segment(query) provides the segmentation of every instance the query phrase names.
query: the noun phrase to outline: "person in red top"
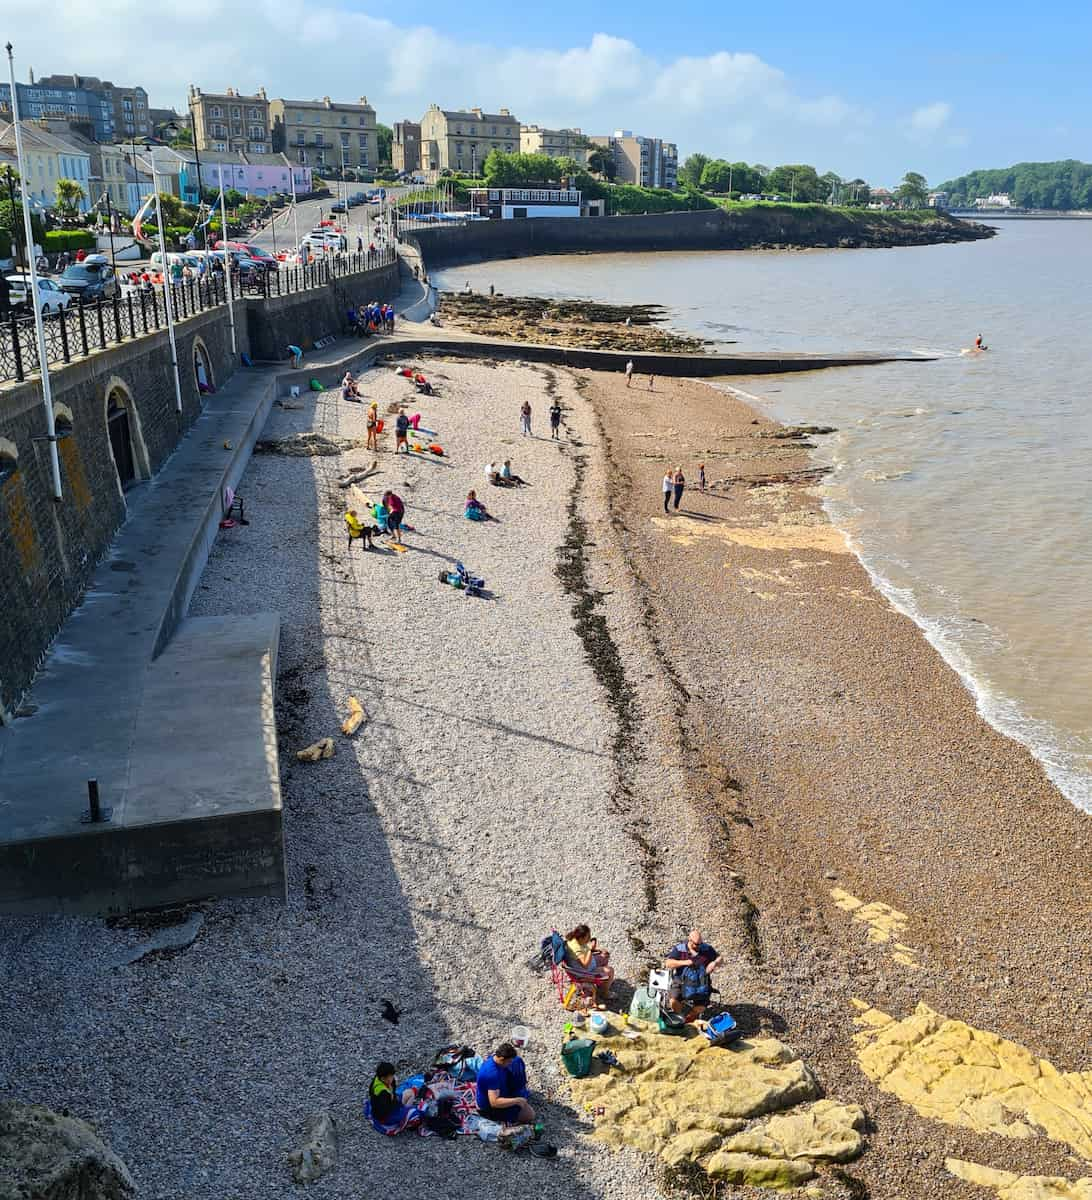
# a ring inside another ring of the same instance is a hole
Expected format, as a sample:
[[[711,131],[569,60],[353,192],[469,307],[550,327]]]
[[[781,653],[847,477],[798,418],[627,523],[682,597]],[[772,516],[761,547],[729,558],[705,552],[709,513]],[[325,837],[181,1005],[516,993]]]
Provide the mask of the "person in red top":
[[[388,518],[387,522],[391,540],[401,545],[401,528],[405,510],[404,502],[398,495],[391,491],[383,493],[382,501],[388,510]]]

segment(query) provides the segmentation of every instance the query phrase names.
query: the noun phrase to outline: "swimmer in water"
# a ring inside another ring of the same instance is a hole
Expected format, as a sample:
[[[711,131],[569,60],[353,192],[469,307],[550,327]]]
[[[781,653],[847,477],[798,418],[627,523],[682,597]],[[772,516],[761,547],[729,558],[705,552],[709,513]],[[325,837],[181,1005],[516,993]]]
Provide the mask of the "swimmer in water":
[[[983,349],[982,340],[982,335],[978,334],[975,339],[974,346],[975,350],[979,350]]]

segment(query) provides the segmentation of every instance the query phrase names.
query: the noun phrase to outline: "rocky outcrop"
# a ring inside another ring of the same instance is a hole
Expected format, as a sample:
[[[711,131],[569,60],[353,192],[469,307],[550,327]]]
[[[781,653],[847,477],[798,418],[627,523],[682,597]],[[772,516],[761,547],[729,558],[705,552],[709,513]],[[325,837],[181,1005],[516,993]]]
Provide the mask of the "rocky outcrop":
[[[919,1003],[913,1014],[900,1020],[857,1001],[859,1010],[857,1042],[859,1063],[864,1073],[883,1090],[892,1093],[924,1116],[986,1133],[1024,1140],[1040,1134],[1069,1146],[1085,1160],[1092,1161],[1092,1071],[1064,1073],[1018,1044],[944,1016]]]
[[[773,1188],[795,1187],[813,1177],[819,1163],[848,1161],[861,1153],[865,1143],[859,1129],[865,1115],[858,1106],[817,1099],[818,1085],[810,1070],[789,1048],[775,1039],[755,1039],[729,1049],[713,1047],[696,1031],[689,1038],[664,1035],[644,1029],[636,1041],[615,1035],[598,1040],[615,1054],[619,1066],[614,1070],[570,1081],[575,1102],[595,1114],[595,1138],[612,1148],[629,1146],[660,1157],[670,1166],[693,1164],[716,1179]]]
[[[336,1124],[328,1112],[323,1111],[311,1115],[304,1121],[301,1144],[290,1150],[287,1157],[292,1170],[293,1179],[298,1183],[312,1183],[336,1166],[338,1151]]]
[[[39,1106],[4,1100],[0,1105],[0,1200],[128,1200],[136,1195],[135,1185],[128,1169],[86,1121]]]
[[[1083,1178],[1072,1182],[1059,1177],[1037,1176],[1022,1176],[960,1160],[948,1158],[945,1165],[949,1172],[964,1181],[994,1190],[998,1200],[1092,1200],[1092,1178]]]

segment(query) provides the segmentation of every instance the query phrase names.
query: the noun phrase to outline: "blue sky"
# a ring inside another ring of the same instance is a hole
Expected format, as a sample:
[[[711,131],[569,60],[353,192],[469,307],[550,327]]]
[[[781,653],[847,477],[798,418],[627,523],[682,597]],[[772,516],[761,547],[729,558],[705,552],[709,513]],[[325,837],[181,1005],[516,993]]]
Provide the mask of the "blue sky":
[[[577,125],[594,134],[622,127],[678,142],[681,155],[694,151],[772,165],[797,160],[890,186],[907,170],[920,170],[933,183],[975,167],[1004,166],[1023,159],[1088,158],[1092,87],[1085,61],[1092,34],[1092,5],[1061,4],[1030,9],[1007,1],[978,12],[935,5],[823,6],[799,3],[738,6],[644,0],[594,5],[567,0],[539,6],[489,0],[463,5],[407,0],[383,10],[343,0],[194,0],[148,17],[144,0],[57,0],[44,26],[39,0],[7,0],[1,31],[16,44],[17,72],[79,71],[146,86],[154,103],[182,105],[190,81],[210,90],[266,88],[270,96],[355,98],[366,93],[382,120],[417,119],[432,100],[446,107],[508,107],[525,123]],[[224,41],[219,30],[247,31]]]

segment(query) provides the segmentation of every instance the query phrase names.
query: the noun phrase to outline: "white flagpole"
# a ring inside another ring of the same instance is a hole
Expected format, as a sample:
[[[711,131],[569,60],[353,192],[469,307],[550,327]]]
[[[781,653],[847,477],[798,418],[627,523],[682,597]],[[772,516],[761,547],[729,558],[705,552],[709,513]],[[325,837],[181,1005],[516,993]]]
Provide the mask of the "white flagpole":
[[[43,320],[40,305],[29,200],[30,176],[24,165],[24,160],[17,91],[13,59],[13,47],[9,41],[6,46],[8,57],[12,112],[18,169],[21,181],[21,194],[27,262],[30,279],[30,303],[34,317],[42,386],[42,396],[49,446],[54,500],[59,501],[63,498],[53,409],[51,382],[49,372]]]
[[[159,237],[162,269],[164,281],[163,289],[176,399],[176,411],[181,413],[183,408],[174,326],[173,292],[163,220],[155,154],[155,147],[150,147],[152,181]]]
[[[298,225],[298,215],[296,205],[296,192],[294,178],[294,165],[289,161],[292,201],[292,210],[294,230],[294,234],[297,252],[299,258],[301,246]]]
[[[226,206],[224,194],[222,161],[218,165],[220,188],[220,198],[222,233],[226,285],[227,289],[227,303],[229,316],[231,341],[233,357],[237,353],[236,326],[233,305],[231,275],[232,253],[228,246],[228,229],[226,217]]]

